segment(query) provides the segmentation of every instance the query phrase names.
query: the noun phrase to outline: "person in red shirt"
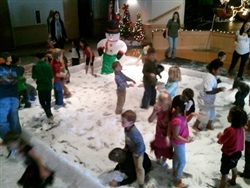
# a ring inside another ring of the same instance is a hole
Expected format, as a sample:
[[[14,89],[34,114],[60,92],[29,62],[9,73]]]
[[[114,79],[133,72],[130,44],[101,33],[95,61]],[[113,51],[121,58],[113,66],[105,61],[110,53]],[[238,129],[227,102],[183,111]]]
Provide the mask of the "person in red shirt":
[[[223,133],[219,132],[217,136],[218,140],[218,143],[222,145],[222,147],[221,152],[222,150],[221,166],[220,170],[222,175],[219,188],[223,188],[225,187],[227,182],[229,182],[232,186],[236,185],[236,178],[238,173],[237,170],[237,164],[242,155],[241,152],[243,151],[244,147],[244,127],[246,124],[248,119],[247,116],[246,112],[240,107],[239,106],[235,106],[230,109],[229,113],[227,118],[229,123],[231,123],[231,126],[225,129]],[[230,170],[232,170],[232,178],[228,180],[228,175]]]
[[[61,65],[62,53],[61,49],[55,48],[52,53],[52,58],[51,65],[53,70],[54,78],[54,90],[55,100],[55,104],[59,107],[63,106],[63,90],[61,82],[61,78],[65,78],[67,76],[66,73],[61,72]]]

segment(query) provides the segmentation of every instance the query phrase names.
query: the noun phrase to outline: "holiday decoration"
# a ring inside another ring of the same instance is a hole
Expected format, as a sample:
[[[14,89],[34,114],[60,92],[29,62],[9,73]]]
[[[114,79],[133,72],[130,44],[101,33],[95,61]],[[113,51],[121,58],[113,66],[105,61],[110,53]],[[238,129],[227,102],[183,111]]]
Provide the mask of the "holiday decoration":
[[[103,54],[102,65],[101,73],[104,74],[108,74],[113,73],[112,64],[117,58],[118,60],[124,55],[127,50],[127,47],[125,43],[121,40],[120,39],[120,34],[117,21],[111,20],[107,22],[109,23],[108,24],[106,32],[106,38],[101,40],[97,45],[98,54],[101,56]]]
[[[142,25],[141,13],[137,13],[137,20],[133,29],[133,38],[138,42],[140,42],[145,39],[145,31]]]
[[[126,39],[130,37],[131,36],[132,28],[132,23],[130,19],[129,5],[124,4],[122,10],[123,8],[124,13],[123,20],[122,18],[122,22],[119,26],[121,34],[122,37]]]

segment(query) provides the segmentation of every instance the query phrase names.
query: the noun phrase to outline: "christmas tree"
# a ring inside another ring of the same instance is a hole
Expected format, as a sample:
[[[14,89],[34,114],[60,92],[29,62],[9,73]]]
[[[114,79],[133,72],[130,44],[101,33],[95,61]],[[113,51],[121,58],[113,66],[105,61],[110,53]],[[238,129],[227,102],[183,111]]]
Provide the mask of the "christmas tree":
[[[122,36],[126,39],[130,37],[132,33],[132,23],[130,19],[129,5],[124,4],[122,10],[123,8],[124,13],[123,17],[122,22],[120,25],[120,30],[121,36]]]
[[[140,42],[145,39],[145,31],[142,25],[141,13],[137,13],[137,20],[134,27],[133,32],[133,38],[138,42]]]

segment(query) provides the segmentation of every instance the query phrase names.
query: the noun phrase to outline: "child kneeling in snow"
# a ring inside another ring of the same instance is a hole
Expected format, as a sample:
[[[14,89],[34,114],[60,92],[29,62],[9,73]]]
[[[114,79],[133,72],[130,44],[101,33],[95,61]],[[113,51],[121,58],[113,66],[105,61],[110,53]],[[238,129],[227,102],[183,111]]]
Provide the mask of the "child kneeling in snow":
[[[116,187],[133,183],[137,178],[136,173],[134,161],[132,153],[130,151],[119,148],[115,148],[110,152],[108,157],[109,157],[110,160],[118,163],[115,168],[114,171],[119,171],[127,175],[127,178],[122,180],[121,182],[116,182],[118,181],[113,180],[109,182],[109,185],[113,187]],[[143,166],[146,175],[150,170],[151,168],[151,162],[147,154],[145,153],[144,152]]]
[[[24,162],[27,167],[24,173],[21,178],[17,183],[25,188],[42,187],[44,188],[53,183],[54,176],[54,172],[53,172],[43,165],[43,164],[40,158],[35,152],[32,146],[25,141],[20,135],[12,131],[8,131],[4,136],[3,139],[3,143],[0,144],[6,146],[7,146],[8,150],[13,151],[17,151],[18,154],[24,158]]]

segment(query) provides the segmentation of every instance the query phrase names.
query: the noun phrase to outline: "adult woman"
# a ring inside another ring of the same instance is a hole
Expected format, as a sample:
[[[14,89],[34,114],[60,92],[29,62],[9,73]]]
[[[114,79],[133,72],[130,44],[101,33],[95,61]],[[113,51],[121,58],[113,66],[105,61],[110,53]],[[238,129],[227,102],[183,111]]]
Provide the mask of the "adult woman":
[[[47,16],[47,21],[48,33],[50,36],[51,31],[50,27],[52,19],[53,19],[53,17],[55,10],[50,10],[48,17]]]
[[[57,11],[55,11],[53,17],[53,18],[50,25],[51,39],[54,43],[55,41],[54,47],[57,48],[64,49],[64,45],[65,39],[67,42],[67,37],[65,29],[64,24],[60,17],[60,13]]]
[[[242,26],[241,29],[236,31],[235,36],[235,49],[233,53],[231,64],[229,68],[229,69],[228,73],[231,74],[237,63],[240,57],[241,59],[240,65],[239,69],[237,77],[238,77],[242,80],[243,79],[242,77],[245,65],[248,59],[249,55],[249,49],[250,51],[249,44],[249,37],[250,27],[250,23],[249,21],[245,21]]]
[[[174,12],[172,19],[169,20],[166,26],[167,31],[168,35],[168,39],[169,45],[168,49],[165,52],[165,58],[166,58],[170,57],[168,55],[172,50],[171,59],[175,59],[176,53],[176,47],[178,39],[178,32],[180,28],[180,23],[179,14],[178,12]]]

